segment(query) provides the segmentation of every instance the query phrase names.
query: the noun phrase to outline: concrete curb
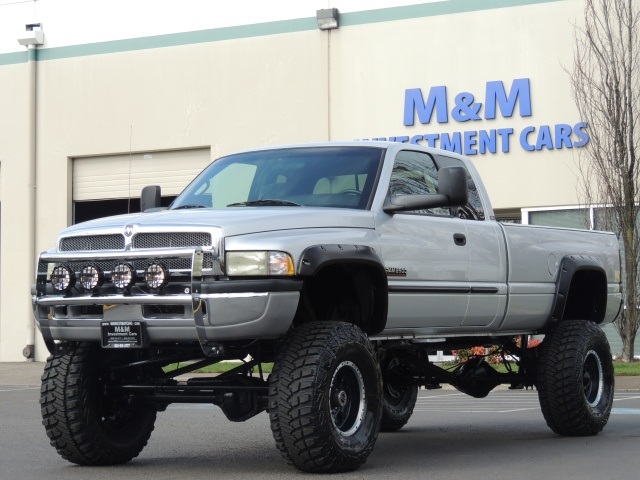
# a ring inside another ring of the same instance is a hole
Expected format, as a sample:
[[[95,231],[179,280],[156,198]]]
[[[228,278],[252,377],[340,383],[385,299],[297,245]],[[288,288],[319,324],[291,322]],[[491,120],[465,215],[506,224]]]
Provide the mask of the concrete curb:
[[[0,365],[0,386],[12,386],[35,387],[39,387],[45,364],[44,362],[2,362]]]

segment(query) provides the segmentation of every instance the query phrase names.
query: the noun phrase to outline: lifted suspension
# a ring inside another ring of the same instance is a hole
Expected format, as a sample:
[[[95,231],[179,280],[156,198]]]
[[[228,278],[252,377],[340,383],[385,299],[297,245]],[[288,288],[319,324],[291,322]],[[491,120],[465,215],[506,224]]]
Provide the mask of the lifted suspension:
[[[460,391],[476,398],[484,398],[496,387],[501,384],[509,384],[511,389],[527,388],[534,385],[535,373],[535,358],[531,355],[532,349],[526,349],[526,344],[523,340],[524,348],[518,347],[520,358],[518,362],[518,371],[498,372],[481,356],[473,357],[461,364],[449,369],[435,365],[419,352],[410,353],[410,350],[395,350],[387,353],[398,357],[400,361],[397,366],[387,373],[387,381],[397,385],[418,385],[427,389],[440,389],[442,383],[450,384]]]
[[[111,380],[104,386],[106,395],[128,399],[130,401],[141,401],[155,404],[158,410],[163,411],[170,403],[192,403],[213,404],[220,407],[229,420],[237,422],[244,421],[265,410],[268,405],[268,383],[264,378],[260,361],[254,358],[224,373],[205,377],[200,376],[178,381],[175,377],[190,373],[207,366],[220,362],[222,358],[208,358],[191,363],[164,373],[159,367],[177,361],[187,361],[174,356],[140,361],[113,367]],[[142,375],[135,378],[120,375],[120,373],[130,371],[132,367],[155,374]],[[255,366],[259,371],[259,377],[251,376]]]

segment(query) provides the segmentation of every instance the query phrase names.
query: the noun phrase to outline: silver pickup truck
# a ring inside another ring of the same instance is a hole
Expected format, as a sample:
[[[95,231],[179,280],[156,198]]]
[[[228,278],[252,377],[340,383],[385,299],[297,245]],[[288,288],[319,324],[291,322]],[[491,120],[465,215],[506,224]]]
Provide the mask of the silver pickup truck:
[[[231,421],[242,421],[267,410],[277,448],[289,463],[308,472],[337,472],[357,469],[371,453],[380,431],[399,430],[411,417],[419,388],[435,389],[446,383],[474,397],[484,397],[500,383],[513,388],[536,387],[547,425],[560,435],[595,435],[607,424],[613,401],[614,377],[610,348],[600,326],[616,319],[621,307],[619,244],[614,234],[498,223],[474,164],[458,154],[406,144],[371,142],[309,144],[251,150],[217,159],[166,209],[159,208],[159,187],[146,187],[142,197],[143,213],[106,218],[69,227],[60,234],[55,248],[41,254],[32,294],[35,318],[50,353],[42,379],[41,402],[44,426],[54,448],[71,463],[98,465],[126,463],[140,453],[151,435],[157,413],[176,401],[217,404]],[[430,353],[480,347],[517,365],[499,374],[482,352],[445,369],[431,360]],[[197,369],[225,360],[242,360],[237,367],[214,377],[188,376]],[[545,335],[539,347],[530,345],[530,335]],[[272,370],[267,377],[262,364],[272,362]]]

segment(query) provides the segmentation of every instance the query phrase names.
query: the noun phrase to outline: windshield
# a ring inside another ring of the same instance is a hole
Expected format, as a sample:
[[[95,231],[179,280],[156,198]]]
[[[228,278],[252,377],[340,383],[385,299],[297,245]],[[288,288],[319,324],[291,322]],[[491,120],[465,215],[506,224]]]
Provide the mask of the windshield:
[[[369,208],[372,194],[384,151],[380,148],[364,147],[305,147],[244,153],[221,158],[215,161],[196,178],[171,205],[170,209],[205,208],[239,208],[251,206],[284,206],[288,207],[315,206],[363,209]]]

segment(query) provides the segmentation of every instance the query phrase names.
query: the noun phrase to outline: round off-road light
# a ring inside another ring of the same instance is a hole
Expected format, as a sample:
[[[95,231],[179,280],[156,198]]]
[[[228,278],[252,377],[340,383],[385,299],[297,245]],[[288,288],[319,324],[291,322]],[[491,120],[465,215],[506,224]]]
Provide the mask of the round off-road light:
[[[114,267],[111,273],[111,280],[115,287],[119,289],[127,289],[131,287],[135,282],[135,272],[131,264],[125,263],[120,263]]]
[[[71,290],[75,284],[76,280],[75,273],[69,268],[65,266],[57,266],[52,270],[51,277],[51,282],[54,289],[61,292],[67,292]]]
[[[167,284],[169,279],[169,274],[166,268],[162,264],[158,263],[152,263],[146,268],[145,273],[145,280],[148,286],[153,289],[157,289],[161,288]]]
[[[92,265],[87,265],[81,270],[79,280],[80,283],[85,290],[93,290],[99,287],[103,284],[104,278],[103,273],[99,267]]]

